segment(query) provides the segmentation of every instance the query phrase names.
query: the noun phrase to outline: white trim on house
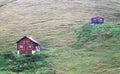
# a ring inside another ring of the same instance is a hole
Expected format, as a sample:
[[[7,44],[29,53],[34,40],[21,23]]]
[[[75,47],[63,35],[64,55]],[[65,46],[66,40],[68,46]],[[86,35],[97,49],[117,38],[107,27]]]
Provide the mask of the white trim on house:
[[[32,54],[33,54],[37,51],[32,50]]]
[[[32,54],[33,54],[40,51],[40,49],[38,47],[36,50],[32,50]]]
[[[19,54],[19,50],[18,49],[17,54]]]

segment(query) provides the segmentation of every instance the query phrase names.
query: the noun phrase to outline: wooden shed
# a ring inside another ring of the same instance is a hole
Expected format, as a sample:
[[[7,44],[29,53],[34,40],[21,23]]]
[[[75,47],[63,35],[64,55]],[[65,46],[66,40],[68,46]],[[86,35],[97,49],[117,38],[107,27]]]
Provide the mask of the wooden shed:
[[[20,54],[32,54],[38,51],[40,51],[40,44],[35,40],[31,37],[25,36],[23,37],[15,43],[17,43],[17,51],[18,49],[17,53]]]
[[[100,16],[91,18],[91,23],[96,24],[103,24],[104,22],[104,18],[102,17],[98,17]]]

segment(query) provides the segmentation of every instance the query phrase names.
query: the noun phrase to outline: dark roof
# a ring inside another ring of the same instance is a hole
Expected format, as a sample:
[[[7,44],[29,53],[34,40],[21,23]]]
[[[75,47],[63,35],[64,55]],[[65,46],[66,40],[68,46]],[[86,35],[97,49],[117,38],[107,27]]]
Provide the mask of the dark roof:
[[[36,40],[31,37],[27,36],[24,36],[24,37],[17,41],[16,43],[17,43],[23,39],[26,38],[30,39],[31,41],[39,45],[40,45],[40,43],[36,41]]]

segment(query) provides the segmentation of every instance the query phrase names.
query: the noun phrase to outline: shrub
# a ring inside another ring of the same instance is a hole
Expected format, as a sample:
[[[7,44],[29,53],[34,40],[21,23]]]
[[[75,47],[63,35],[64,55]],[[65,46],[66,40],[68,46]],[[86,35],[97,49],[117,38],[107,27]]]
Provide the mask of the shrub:
[[[20,72],[27,72],[36,73],[36,72],[38,69],[40,73],[43,73],[44,71],[44,74],[46,73],[47,74],[48,71],[49,73],[49,70],[47,66],[48,65],[48,61],[46,59],[51,56],[51,53],[47,51],[43,51],[45,52],[39,52],[32,55],[20,55],[13,52],[9,53],[3,54],[0,56],[4,61],[5,62],[1,61],[0,62],[1,64],[2,62],[2,67],[1,65],[0,69],[4,71],[9,71],[14,72],[18,74]]]
[[[78,45],[82,45],[86,42],[90,40],[94,40],[99,38],[102,39],[108,39],[112,37],[120,37],[120,26],[118,25],[107,25],[103,24],[105,25],[97,25],[93,26],[85,25],[84,26],[80,28],[75,31],[77,35],[78,39],[77,38],[77,43]]]

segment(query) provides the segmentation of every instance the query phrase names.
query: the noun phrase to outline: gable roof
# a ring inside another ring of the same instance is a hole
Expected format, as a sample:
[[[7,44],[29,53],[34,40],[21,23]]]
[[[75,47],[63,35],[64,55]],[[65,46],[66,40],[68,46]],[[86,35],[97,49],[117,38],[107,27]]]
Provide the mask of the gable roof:
[[[31,41],[39,45],[40,45],[40,43],[36,41],[36,40],[31,37],[27,36],[24,36],[24,37],[17,41],[16,43],[17,43],[23,39],[26,38],[30,39]]]

